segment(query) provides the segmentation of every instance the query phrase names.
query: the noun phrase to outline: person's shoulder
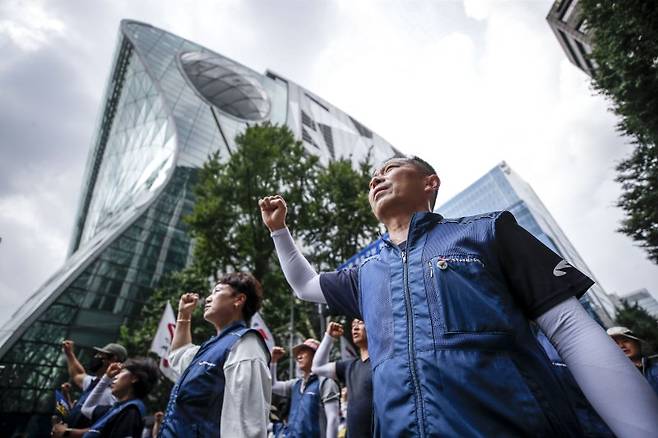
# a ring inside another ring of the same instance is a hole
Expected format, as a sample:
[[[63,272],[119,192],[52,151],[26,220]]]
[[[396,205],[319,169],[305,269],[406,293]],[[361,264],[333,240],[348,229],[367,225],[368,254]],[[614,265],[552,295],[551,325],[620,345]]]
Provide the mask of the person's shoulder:
[[[236,360],[255,359],[266,359],[267,355],[267,348],[262,338],[258,332],[254,330],[249,330],[244,333],[235,343],[232,347],[231,350],[232,355],[234,355]]]
[[[475,215],[452,218],[443,218],[441,223],[445,224],[464,225],[477,225],[484,224],[488,225],[497,220],[498,218],[507,214],[513,217],[509,211],[492,211],[494,212],[482,213]]]

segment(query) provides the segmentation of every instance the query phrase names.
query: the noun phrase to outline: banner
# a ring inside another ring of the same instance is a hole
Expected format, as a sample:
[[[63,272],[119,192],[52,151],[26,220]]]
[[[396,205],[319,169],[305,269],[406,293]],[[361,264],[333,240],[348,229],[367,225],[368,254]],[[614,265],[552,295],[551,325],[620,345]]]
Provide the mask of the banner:
[[[154,338],[152,342],[150,350],[160,357],[159,366],[162,373],[173,382],[176,382],[178,375],[170,366],[168,360],[169,350],[173,337],[176,324],[176,318],[171,304],[167,302],[166,306]]]
[[[55,389],[54,393],[55,395],[55,414],[59,417],[64,420],[69,416],[71,407],[65,395],[59,389]]]
[[[264,340],[271,354],[271,352],[275,345],[274,339],[270,331],[262,317],[258,311],[251,317],[251,327],[259,332]]]

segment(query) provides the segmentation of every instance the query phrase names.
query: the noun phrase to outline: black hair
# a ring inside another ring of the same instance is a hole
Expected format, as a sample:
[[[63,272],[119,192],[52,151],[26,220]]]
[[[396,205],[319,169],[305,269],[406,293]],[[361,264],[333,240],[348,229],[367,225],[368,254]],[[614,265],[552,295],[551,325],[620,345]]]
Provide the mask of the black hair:
[[[238,271],[224,275],[217,283],[231,286],[236,292],[244,294],[246,298],[242,311],[244,320],[248,323],[252,316],[261,308],[263,297],[263,291],[260,282],[250,273]]]
[[[133,393],[136,398],[143,399],[148,395],[155,386],[157,384],[159,372],[157,366],[153,360],[149,358],[130,358],[122,366],[138,379],[132,386],[133,388]]]

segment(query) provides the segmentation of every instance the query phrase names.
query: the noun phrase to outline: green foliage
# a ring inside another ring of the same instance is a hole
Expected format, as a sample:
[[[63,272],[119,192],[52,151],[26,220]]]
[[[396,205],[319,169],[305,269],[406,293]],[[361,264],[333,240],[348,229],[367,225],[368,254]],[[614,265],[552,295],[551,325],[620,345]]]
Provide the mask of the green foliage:
[[[361,163],[357,172],[352,167],[352,162],[346,158],[332,162],[318,173],[314,197],[315,201],[308,206],[312,223],[306,240],[311,248],[312,260],[323,270],[334,269],[357,252],[361,248],[377,238],[378,223],[371,211],[366,188],[372,176],[372,167],[369,159]]]
[[[616,321],[618,325],[628,327],[638,337],[644,340],[650,348],[652,352],[658,351],[658,320],[652,316],[644,309],[637,304],[632,304],[622,299],[622,307],[617,309],[616,316]],[[646,351],[644,353],[650,353]]]
[[[262,314],[279,344],[286,345],[290,335],[290,311],[294,310],[296,338],[320,337],[320,316],[316,305],[295,300],[281,271],[269,232],[261,220],[258,199],[266,195],[278,193],[286,199],[288,206],[288,223],[294,236],[302,241],[308,256],[318,268],[333,269],[356,252],[376,236],[376,221],[371,214],[367,198],[367,185],[372,171],[368,159],[355,171],[350,160],[339,160],[322,167],[315,156],[308,155],[300,142],[296,141],[288,128],[266,124],[249,127],[236,138],[237,148],[225,162],[215,153],[199,171],[195,193],[196,201],[192,213],[185,218],[194,241],[193,264],[181,272],[171,273],[142,309],[140,318],[122,327],[121,340],[132,354],[143,354],[148,350],[167,300],[177,309],[178,299],[183,292],[194,291],[204,294],[223,273],[238,270],[250,271],[261,281],[265,293]],[[202,319],[201,312],[195,312],[192,323],[194,343],[201,343],[213,335],[213,327]],[[165,404],[170,385],[166,383],[154,396],[160,404]],[[286,370],[287,359],[280,364],[279,370]]]
[[[591,58],[598,64],[593,82],[595,89],[611,99],[614,111],[621,119],[618,125],[619,131],[631,137],[636,147],[630,156],[619,164],[617,181],[621,183],[623,192],[617,204],[627,213],[619,231],[630,236],[646,250],[654,263],[658,263],[658,116],[658,19],[658,3],[653,1],[635,0],[581,0],[580,5],[593,41],[593,51]]]

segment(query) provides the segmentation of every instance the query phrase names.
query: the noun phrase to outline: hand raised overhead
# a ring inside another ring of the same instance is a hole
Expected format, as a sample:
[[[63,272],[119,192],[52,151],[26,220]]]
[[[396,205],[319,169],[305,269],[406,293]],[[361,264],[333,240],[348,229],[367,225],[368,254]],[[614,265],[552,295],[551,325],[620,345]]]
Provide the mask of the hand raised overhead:
[[[267,196],[259,200],[258,202],[261,212],[262,219],[264,223],[270,231],[274,231],[287,227],[285,222],[287,211],[287,206],[285,200],[279,195],[275,195],[273,196]]]
[[[334,338],[339,338],[343,335],[344,331],[342,325],[336,322],[330,322],[327,327],[326,332],[328,335]]]

